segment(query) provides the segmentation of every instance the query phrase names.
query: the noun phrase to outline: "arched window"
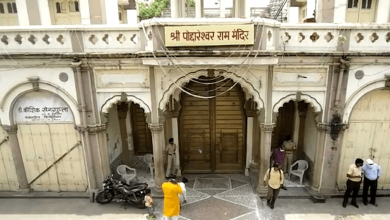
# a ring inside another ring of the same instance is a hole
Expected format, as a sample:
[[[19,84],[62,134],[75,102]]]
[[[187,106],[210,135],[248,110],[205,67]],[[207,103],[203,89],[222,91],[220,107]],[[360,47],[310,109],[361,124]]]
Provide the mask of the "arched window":
[[[8,13],[12,13],[12,7],[11,3],[7,3],[7,5]]]
[[[56,4],[56,13],[61,13],[61,5],[58,1]]]
[[[78,12],[79,12],[79,2],[77,1],[74,2],[75,7],[75,11]]]
[[[8,14],[9,13],[17,13],[17,10],[16,3],[7,3]]]
[[[5,13],[4,8],[4,7],[3,3],[0,3],[0,14],[4,14]]]
[[[75,5],[73,1],[69,1],[68,5],[69,3],[69,11],[71,12],[75,12]]]
[[[16,3],[12,3],[13,13],[17,13],[17,8]]]

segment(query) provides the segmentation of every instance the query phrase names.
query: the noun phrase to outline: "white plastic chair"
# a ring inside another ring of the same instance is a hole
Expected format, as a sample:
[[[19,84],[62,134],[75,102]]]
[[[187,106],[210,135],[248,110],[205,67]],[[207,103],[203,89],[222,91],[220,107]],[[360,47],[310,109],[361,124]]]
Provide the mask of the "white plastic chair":
[[[151,154],[146,154],[143,158],[144,162],[147,164],[148,164],[150,171],[152,179],[154,179],[154,168],[153,155]]]
[[[305,160],[299,160],[297,161],[289,167],[289,181],[290,179],[291,174],[299,177],[300,179],[300,185],[302,185],[303,180],[305,171],[307,170],[309,165],[308,164]],[[297,165],[298,163],[298,169],[294,170],[293,169],[294,166]]]
[[[136,171],[137,170],[126,165],[119,165],[117,168],[117,172],[126,182],[126,184],[129,184],[132,179],[136,178],[137,175]],[[132,173],[128,173],[128,171],[130,172],[134,172]]]

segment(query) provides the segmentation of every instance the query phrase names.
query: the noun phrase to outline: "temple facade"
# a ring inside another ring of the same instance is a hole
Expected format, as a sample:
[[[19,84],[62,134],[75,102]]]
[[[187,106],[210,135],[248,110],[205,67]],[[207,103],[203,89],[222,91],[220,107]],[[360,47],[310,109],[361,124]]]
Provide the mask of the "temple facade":
[[[0,118],[1,122],[0,143],[0,191],[69,191],[90,192],[101,187],[104,178],[114,172],[120,163],[137,168],[147,167],[142,158],[148,153],[154,156],[156,192],[161,192],[161,185],[165,178],[165,148],[171,137],[178,147],[176,158],[177,174],[200,173],[243,173],[256,176],[260,183],[256,188],[262,195],[267,189],[260,184],[270,164],[271,149],[279,147],[289,134],[298,147],[293,160],[305,160],[310,164],[304,179],[312,193],[330,194],[345,189],[347,167],[358,157],[365,159],[370,158],[383,167],[378,189],[390,189],[389,163],[390,103],[389,24],[327,23],[293,24],[260,18],[245,18],[249,10],[245,4],[235,9],[235,18],[202,18],[202,13],[196,13],[200,18],[156,18],[142,21],[136,25],[124,24],[108,25],[93,25],[91,1],[81,1],[76,5],[81,14],[81,24],[68,26],[56,25],[31,24],[32,15],[28,17],[29,26],[1,26],[0,95]],[[19,13],[22,9],[17,0]]]

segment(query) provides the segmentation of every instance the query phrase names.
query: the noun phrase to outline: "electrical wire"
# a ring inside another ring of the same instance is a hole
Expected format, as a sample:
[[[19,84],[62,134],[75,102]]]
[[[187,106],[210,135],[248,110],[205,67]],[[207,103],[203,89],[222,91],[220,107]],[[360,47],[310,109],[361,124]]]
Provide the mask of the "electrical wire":
[[[172,78],[171,76],[167,74],[161,64],[158,60],[153,50],[152,49],[152,54],[155,59],[159,65],[161,70],[163,71],[165,75],[170,77],[172,80],[174,85],[183,92],[191,96],[198,98],[204,99],[208,99],[215,98],[224,94],[228,92],[236,86],[243,78],[242,76],[234,85],[224,92],[220,93],[219,95],[211,96],[201,96],[193,94],[190,93],[179,86],[177,84]],[[253,62],[249,65],[247,71],[243,74],[246,75],[246,74],[253,63],[254,59],[257,58],[262,40],[263,36],[262,34],[260,37],[260,41],[258,47],[255,57],[252,61]],[[144,22],[142,22],[142,26],[145,36],[146,34],[146,32]],[[264,32],[265,23],[263,20],[263,30]]]

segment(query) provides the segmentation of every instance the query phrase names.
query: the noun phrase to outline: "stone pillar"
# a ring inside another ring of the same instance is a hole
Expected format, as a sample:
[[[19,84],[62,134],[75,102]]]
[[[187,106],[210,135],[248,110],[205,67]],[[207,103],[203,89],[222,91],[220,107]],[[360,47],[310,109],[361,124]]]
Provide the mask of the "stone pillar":
[[[334,3],[334,18],[333,23],[345,23],[346,21],[346,15],[347,5],[345,0],[335,0]]]
[[[119,14],[118,16],[119,11],[118,0],[105,0],[105,4],[106,14],[107,25],[119,25]]]
[[[268,186],[264,186],[263,184],[264,176],[267,170],[269,169],[270,165],[271,148],[272,138],[272,132],[275,126],[274,124],[262,124],[260,125],[261,129],[261,139],[260,154],[260,158],[259,165],[260,165],[258,182],[257,191],[261,195],[266,195],[268,191]]]
[[[118,115],[120,130],[121,135],[122,149],[121,158],[124,164],[130,166],[130,154],[127,137],[128,137],[127,130],[127,126],[126,124],[127,120],[126,120],[128,113],[128,103],[123,103],[119,105],[118,105],[117,109],[118,111]]]
[[[252,159],[253,145],[253,130],[254,118],[252,117],[247,117],[247,134],[246,141],[247,149],[246,164],[245,175],[248,176],[249,176],[249,171]]]
[[[47,0],[38,0],[38,6],[39,12],[41,23],[41,25],[52,25],[51,13],[50,12],[49,4]]]
[[[170,0],[171,12],[171,18],[178,18],[179,16],[179,5],[178,0]]]
[[[298,108],[299,120],[298,131],[297,148],[297,159],[304,159],[303,155],[304,153],[303,149],[304,145],[305,126],[306,117],[307,109],[308,107],[306,103],[302,102],[298,102]]]
[[[166,144],[161,142],[164,140],[163,126],[164,125],[160,124],[158,107],[157,92],[157,87],[154,72],[154,68],[152,65],[149,69],[150,90],[151,96],[151,122],[149,125],[152,134],[153,152],[155,172],[155,191],[154,193],[162,195],[162,190],[161,186],[165,179],[163,147]]]
[[[91,24],[91,20],[89,8],[89,0],[80,0],[79,2],[79,6],[81,18],[81,24],[84,25],[89,25]]]
[[[245,18],[249,18],[251,17],[250,6],[249,0],[244,0],[244,16]]]
[[[390,5],[390,1],[388,0],[379,0],[378,5],[378,9],[376,13],[376,23],[383,24],[389,23]]]
[[[177,147],[176,150],[175,164],[177,172],[176,174],[177,176],[181,176],[180,156],[179,136],[178,123],[178,113],[174,113],[173,115],[172,113],[172,119],[171,117],[172,123],[172,131],[173,137],[175,141],[176,147]]]
[[[202,16],[202,15],[203,7],[202,9],[203,4],[203,0],[195,0],[195,18],[201,18]]]
[[[186,12],[185,7],[186,0],[179,0],[179,17],[181,18],[185,18],[186,16],[185,17]]]
[[[16,172],[19,184],[19,191],[25,193],[26,193],[30,192],[30,188],[28,184],[28,180],[27,178],[22,156],[17,135],[17,129],[18,129],[17,125],[3,125],[3,129],[8,133],[9,139],[12,155],[14,162]]]
[[[329,130],[329,125],[327,124],[319,123],[317,126],[317,141],[315,153],[314,166],[311,177],[311,179],[312,177],[310,190],[313,192],[318,193],[321,185],[323,164],[324,151],[326,134]]]
[[[28,0],[16,0],[17,11],[19,26],[28,26],[30,25],[28,13],[28,10],[26,2]],[[6,3],[5,5],[5,9],[7,7]]]
[[[266,88],[265,107],[264,105],[265,111],[265,116],[264,123],[260,123],[261,133],[260,156],[259,167],[259,171],[257,191],[261,195],[267,195],[268,187],[263,185],[263,181],[265,173],[270,166],[271,147],[272,141],[272,132],[275,126],[273,119],[272,99],[273,71],[273,66],[268,66],[267,72],[266,83]]]
[[[220,3],[220,18],[225,18],[225,10],[226,12],[225,8],[226,10],[225,0],[220,0],[219,5]]]

